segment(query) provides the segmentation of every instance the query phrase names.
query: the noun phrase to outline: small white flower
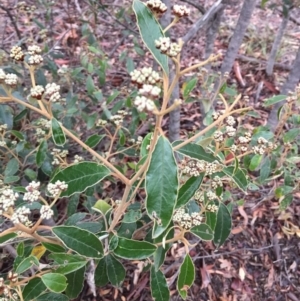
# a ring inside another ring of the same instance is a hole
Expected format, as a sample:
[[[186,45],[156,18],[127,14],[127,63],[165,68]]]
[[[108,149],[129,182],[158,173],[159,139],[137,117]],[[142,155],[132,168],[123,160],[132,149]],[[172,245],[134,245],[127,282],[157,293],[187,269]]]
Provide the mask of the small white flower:
[[[43,94],[45,90],[43,86],[38,85],[36,86],[32,88],[31,87],[30,93],[31,97],[38,99],[41,99]]]
[[[28,47],[28,53],[29,55],[33,55],[40,54],[42,51],[40,47],[36,45],[32,45]]]
[[[33,181],[25,188],[27,191],[24,195],[23,200],[28,201],[31,203],[38,200],[40,195],[40,191],[38,190],[40,187],[40,182],[37,182]]]
[[[29,222],[28,216],[30,213],[30,209],[23,206],[24,207],[19,207],[13,214],[11,218],[11,221],[15,224],[21,223],[25,224]]]
[[[46,85],[45,90],[45,97],[51,102],[55,102],[59,101],[61,97],[59,92],[60,88],[60,86],[54,83],[50,83]]]
[[[233,126],[234,125],[236,121],[235,120],[232,116],[228,116],[226,120],[226,124],[229,126]]]
[[[6,74],[4,82],[9,86],[16,86],[18,81],[18,79],[17,75],[13,74]]]
[[[150,0],[146,2],[147,7],[148,7],[154,12],[160,14],[164,13],[167,9],[167,7],[164,3],[159,0]]]
[[[230,126],[226,126],[226,134],[230,137],[232,137],[236,135],[236,129],[234,127]]]
[[[42,63],[43,61],[43,57],[41,55],[35,54],[36,55],[31,55],[28,59],[28,64],[31,65],[38,65]]]
[[[182,5],[174,5],[172,10],[173,14],[180,18],[183,17],[189,16],[190,12],[190,8],[189,10],[186,6]]]
[[[17,46],[13,46],[11,50],[10,55],[11,58],[16,60],[17,61],[23,61],[25,55],[24,54],[21,47]]]
[[[7,211],[9,207],[13,207],[15,205],[15,201],[16,201],[19,195],[13,191],[14,190],[7,188],[9,189],[5,189],[1,192],[0,199],[0,211],[2,211],[2,213]]]
[[[49,207],[51,206],[42,205],[41,209],[40,210],[40,218],[43,219],[50,219],[54,214],[53,210]]]
[[[54,183],[49,183],[47,187],[48,192],[54,197],[55,197],[59,196],[61,192],[66,190],[68,187],[68,185],[64,182],[66,181],[59,181],[58,179],[58,181],[53,184]]]
[[[224,140],[223,133],[220,131],[216,131],[213,136],[214,139],[218,142],[222,142]]]

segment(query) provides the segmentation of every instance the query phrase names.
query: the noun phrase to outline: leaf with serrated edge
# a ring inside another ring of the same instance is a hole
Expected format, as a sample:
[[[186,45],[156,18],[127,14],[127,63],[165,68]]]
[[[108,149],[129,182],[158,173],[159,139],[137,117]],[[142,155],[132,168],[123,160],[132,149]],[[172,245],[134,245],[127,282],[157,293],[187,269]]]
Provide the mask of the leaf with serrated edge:
[[[170,297],[170,293],[166,279],[163,273],[159,270],[156,271],[154,266],[152,266],[151,269],[150,274],[150,278],[151,294],[153,298],[153,300],[162,301],[169,301]]]
[[[151,157],[150,163],[146,175],[145,185],[147,197],[146,200],[146,208],[149,216],[154,219],[155,223],[152,234],[153,238],[158,237],[169,225],[172,219],[174,209],[176,202],[178,190],[178,182],[177,165],[170,142],[165,137],[161,136],[158,139]]]
[[[57,226],[52,228],[52,232],[62,241],[64,245],[79,254],[86,257],[95,258],[103,258],[103,248],[102,244],[96,235],[88,231],[72,226]]]
[[[104,165],[100,165],[96,163],[90,162],[80,162],[80,163],[72,165],[64,169],[57,172],[51,180],[50,182],[54,183],[59,180],[61,181],[65,181],[68,186],[67,190],[61,193],[60,197],[67,196],[71,196],[76,193],[80,193],[84,191],[88,188],[93,186],[97,184],[106,177],[110,174],[110,170],[106,167]]]
[[[187,291],[191,286],[194,282],[195,276],[195,268],[192,260],[190,256],[188,255],[187,254],[180,268],[179,274],[177,282],[177,288],[179,293],[183,299],[186,299],[187,295]]]

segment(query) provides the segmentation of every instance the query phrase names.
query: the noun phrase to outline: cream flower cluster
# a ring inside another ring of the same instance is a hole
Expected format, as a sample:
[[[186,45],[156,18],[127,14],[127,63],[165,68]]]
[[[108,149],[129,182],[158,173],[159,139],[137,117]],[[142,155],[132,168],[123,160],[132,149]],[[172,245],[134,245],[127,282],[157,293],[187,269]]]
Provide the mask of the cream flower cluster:
[[[172,43],[169,37],[161,37],[157,40],[155,40],[155,44],[156,48],[160,50],[161,52],[162,53],[167,55],[171,57],[175,57],[176,56],[180,53],[181,49],[180,45],[177,43]]]
[[[59,181],[58,179],[58,181],[53,184],[54,183],[49,183],[47,187],[47,189],[49,193],[52,197],[58,197],[60,194],[62,192],[66,190],[67,190],[68,186],[65,182],[66,181]]]
[[[190,8],[189,10],[186,6],[182,5],[174,5],[172,11],[172,13],[176,16],[180,18],[189,16],[190,14]]]
[[[42,63],[43,62],[43,58],[40,54],[42,51],[40,47],[36,45],[32,45],[28,47],[28,49],[27,53],[30,55],[28,59],[28,64],[31,65],[38,65]]]
[[[158,0],[150,0],[146,2],[147,7],[153,12],[156,14],[160,15],[167,11],[167,7],[162,1]]]
[[[51,102],[56,102],[60,100],[61,98],[61,96],[59,92],[60,88],[60,86],[54,83],[48,83],[45,88],[45,98]]]
[[[13,46],[10,52],[10,57],[16,61],[23,61],[24,59],[25,54],[24,53],[22,50],[22,48],[18,46]]]
[[[207,162],[203,160],[186,159],[182,161],[182,170],[183,174],[186,174],[190,176],[199,176],[201,172],[205,172],[206,175],[211,175],[219,171],[223,168],[221,164],[217,161],[211,162]]]
[[[28,216],[31,212],[30,209],[24,206],[17,208],[11,217],[11,221],[15,224],[17,224],[21,223],[25,225],[29,225],[30,223]]]
[[[31,88],[30,92],[30,96],[33,98],[40,100],[42,98],[42,94],[43,95],[45,90],[43,86],[39,85],[35,85],[37,86]]]
[[[126,115],[128,115],[128,113],[124,110],[119,110],[117,113],[117,114],[111,116],[110,120],[117,126],[118,126],[122,124]]]
[[[183,228],[188,230],[194,226],[200,225],[202,221],[203,218],[199,213],[195,212],[191,213],[193,214],[186,213],[184,209],[183,208],[179,208],[181,209],[176,210],[173,216],[172,220]]]
[[[31,203],[38,201],[40,194],[39,187],[40,189],[40,182],[37,182],[33,181],[25,188],[27,192],[24,195],[23,200],[28,201]]]
[[[53,210],[49,207],[51,206],[43,205],[42,204],[40,211],[40,218],[45,219],[50,219],[54,214]]]
[[[150,67],[143,67],[141,70],[137,69],[136,69],[130,73],[132,83],[139,85],[137,86],[143,86],[141,85],[148,84],[153,85],[161,81],[159,74]]]
[[[270,142],[264,138],[263,137],[259,137],[257,143],[258,141],[258,145],[252,147],[252,151],[256,154],[262,155],[266,153],[268,149],[269,150],[273,150],[277,148],[278,147],[277,144]]]
[[[2,190],[0,194],[0,214],[2,214],[8,210],[9,208],[14,206],[15,204],[15,202],[19,196],[17,192],[16,194],[12,189],[8,188],[3,190]]]

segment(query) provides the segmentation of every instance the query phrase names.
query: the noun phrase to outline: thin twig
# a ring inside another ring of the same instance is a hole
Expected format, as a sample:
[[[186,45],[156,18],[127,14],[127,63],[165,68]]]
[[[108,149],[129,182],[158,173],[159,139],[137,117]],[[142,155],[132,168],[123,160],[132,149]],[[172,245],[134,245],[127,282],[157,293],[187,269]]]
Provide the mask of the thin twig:
[[[8,8],[7,8],[2,5],[0,5],[0,9],[4,10],[7,14],[12,23],[13,27],[14,27],[17,34],[19,40],[22,40],[22,36],[20,31],[15,21],[13,16],[10,11],[11,10],[13,10]]]

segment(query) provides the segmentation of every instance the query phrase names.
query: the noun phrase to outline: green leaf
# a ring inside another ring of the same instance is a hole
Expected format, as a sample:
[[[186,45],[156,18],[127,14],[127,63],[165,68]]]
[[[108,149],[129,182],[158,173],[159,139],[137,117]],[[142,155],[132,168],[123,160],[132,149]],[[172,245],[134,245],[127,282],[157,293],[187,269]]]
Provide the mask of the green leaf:
[[[12,131],[10,133],[17,138],[22,141],[23,139],[24,141],[24,137],[22,133],[18,131],[14,130],[10,130]]]
[[[258,154],[255,154],[252,158],[250,162],[249,169],[250,171],[254,171],[260,164],[262,160],[263,156]]]
[[[139,241],[123,238],[120,237],[119,240],[118,245],[114,252],[117,256],[122,258],[135,260],[139,260],[147,258],[153,254],[156,250],[158,248],[154,245],[148,242],[144,241]]]
[[[246,177],[244,173],[241,169],[238,169],[234,174],[234,167],[232,166],[228,166],[230,167],[223,168],[223,170],[222,170],[226,175],[230,176],[237,186],[244,191],[246,191],[247,190],[248,182]]]
[[[76,227],[72,226],[57,226],[52,228],[52,232],[64,243],[64,245],[77,253],[83,256],[91,258],[103,258],[103,248],[102,244],[96,235],[88,231],[80,229]]]
[[[42,274],[41,278],[43,282],[49,290],[55,292],[55,293],[59,293],[65,290],[67,286],[67,278],[63,275],[55,273],[48,273],[43,275]]]
[[[64,132],[61,127],[60,123],[54,118],[52,118],[51,121],[52,137],[53,141],[56,145],[61,146],[65,144],[66,140]]]
[[[17,253],[19,257],[23,257],[24,255],[24,242],[20,242],[17,247]]]
[[[211,241],[214,237],[214,233],[212,229],[206,224],[201,224],[196,226],[195,226],[190,229],[191,234],[192,233],[198,237],[202,240],[207,241]]]
[[[95,87],[94,82],[91,76],[89,75],[88,74],[86,81],[86,88],[89,95],[92,95],[95,90]]]
[[[222,203],[219,203],[219,207],[217,215],[217,222],[215,227],[214,242],[217,247],[219,247],[223,244],[230,234],[232,221],[231,220],[231,216],[229,212],[227,207]]]
[[[13,119],[12,110],[9,105],[4,105],[3,102],[0,106],[0,123],[3,124],[7,124],[8,128],[8,129],[12,129],[13,125]]]
[[[269,177],[271,169],[271,162],[269,158],[270,157],[265,157],[261,166],[260,170],[260,174],[259,179],[260,183],[262,183]]]
[[[19,181],[20,177],[18,176],[8,176],[4,178],[4,182],[5,184],[9,184]]]
[[[42,279],[37,277],[30,280],[24,288],[22,293],[24,301],[30,301],[34,300],[47,289],[42,280]]]
[[[153,230],[153,238],[158,237],[168,226],[172,219],[174,207],[175,207],[177,197],[178,183],[177,166],[171,145],[165,137],[160,136],[155,146],[146,175],[145,186],[147,195],[146,202],[146,208],[149,216],[155,219],[155,223]]]
[[[179,293],[183,299],[186,299],[187,295],[187,290],[190,288],[194,281],[195,277],[195,268],[192,260],[190,256],[188,255],[187,254],[180,268],[179,274],[177,282],[177,288]]]
[[[66,275],[68,285],[65,291],[66,295],[71,299],[73,299],[77,298],[80,293],[82,292],[84,284],[85,274],[85,267],[80,268],[82,269],[77,270],[74,272]]]
[[[153,300],[162,301],[169,301],[170,299],[170,293],[166,279],[163,273],[159,270],[156,271],[154,266],[152,266],[150,272],[150,281],[151,293]]]
[[[13,176],[18,172],[19,168],[19,163],[17,159],[13,158],[9,160],[7,164],[4,172],[4,176],[6,177]]]
[[[300,133],[300,128],[295,128],[293,129],[292,129],[287,132],[283,135],[283,141],[286,143],[290,142],[294,142],[299,135]]]
[[[102,135],[94,134],[95,135],[92,135],[86,140],[85,144],[87,145],[91,148],[92,148],[96,147],[105,136],[106,135]]]
[[[46,293],[39,296],[36,300],[37,301],[54,301],[52,300],[59,301],[68,301],[69,299],[66,295],[62,294],[52,293],[54,292],[48,292],[50,293]]]
[[[292,203],[293,199],[293,195],[288,195],[284,197],[280,202],[279,209],[282,211],[286,210],[291,203]]]
[[[118,236],[127,238],[131,238],[133,234],[137,227],[136,222],[132,223],[122,223],[117,231]]]
[[[21,262],[17,267],[15,271],[16,273],[21,274],[30,268],[34,265],[39,266],[39,262],[37,258],[34,256],[29,256],[21,261]]]
[[[186,99],[194,88],[196,87],[198,80],[197,78],[193,78],[190,80],[185,84],[184,85],[183,94],[183,98]]]
[[[202,183],[205,173],[201,173],[200,176],[196,177],[192,177],[187,180],[180,188],[178,193],[178,197],[175,208],[179,208],[187,204],[194,195],[199,188]]]
[[[129,211],[125,213],[123,220],[122,218],[122,223],[130,223],[135,222],[141,218],[142,217],[142,213],[139,211],[133,210],[129,210]]]
[[[112,285],[119,287],[120,287],[125,277],[125,269],[121,263],[111,254],[110,254],[105,257],[107,270],[107,274],[108,278]]]
[[[160,25],[153,15],[146,6],[145,4],[138,0],[133,0],[133,9],[135,13],[137,19],[137,23],[142,39],[144,43],[155,59],[162,68],[167,75],[168,73],[168,57],[160,52],[155,45],[155,40],[157,40],[161,37],[164,37],[164,34]]]
[[[179,149],[176,149],[176,152],[178,152],[182,154],[191,158],[199,160],[203,160],[207,162],[213,162],[217,160],[217,158],[212,154],[205,152],[204,148],[201,146],[197,144],[190,143],[186,145],[185,145]],[[181,141],[176,141],[171,145],[174,147],[175,147],[183,142]]]
[[[65,263],[61,266],[60,266],[54,270],[56,272],[54,273],[65,274],[63,275],[69,274],[75,271],[80,269],[86,265],[87,261],[81,261],[77,262]]]
[[[217,221],[217,212],[213,212],[207,211],[205,213],[206,219],[206,223],[214,232],[215,228]],[[211,202],[208,204],[215,205],[215,203],[213,202]]]
[[[11,240],[19,235],[16,233],[9,233],[3,236],[0,236],[0,245],[7,241]]]
[[[104,200],[98,200],[92,208],[92,209],[105,215],[112,207]]]
[[[43,242],[42,245],[49,251],[55,253],[63,253],[65,252],[65,248],[62,246],[55,244]]]
[[[47,144],[47,140],[43,140],[39,146],[38,149],[36,156],[36,163],[38,167],[41,167],[43,164],[47,156],[48,145]]]
[[[101,258],[99,262],[95,271],[95,284],[100,287],[105,285],[107,284],[109,280],[107,274],[106,260],[105,258]]]
[[[81,162],[70,166],[62,170],[55,174],[55,176],[51,179],[51,183],[54,183],[59,180],[61,181],[65,181],[68,186],[67,190],[62,193],[61,192],[61,196],[70,196],[76,193],[80,193],[84,191],[89,187],[91,187],[95,185],[110,174],[110,170],[106,167],[104,165],[100,165],[96,163],[90,162]]]
[[[27,114],[28,113],[27,109],[24,109],[24,110],[19,113],[19,114],[14,117],[14,123],[16,123],[23,119]]]
[[[148,133],[144,138],[141,145],[140,152],[140,158],[142,158],[147,155],[148,155],[150,143],[151,143],[151,139],[153,135],[153,133]]]
[[[278,95],[274,96],[265,100],[263,103],[265,107],[273,105],[286,99],[287,96],[285,95]]]

